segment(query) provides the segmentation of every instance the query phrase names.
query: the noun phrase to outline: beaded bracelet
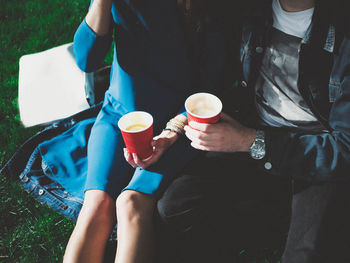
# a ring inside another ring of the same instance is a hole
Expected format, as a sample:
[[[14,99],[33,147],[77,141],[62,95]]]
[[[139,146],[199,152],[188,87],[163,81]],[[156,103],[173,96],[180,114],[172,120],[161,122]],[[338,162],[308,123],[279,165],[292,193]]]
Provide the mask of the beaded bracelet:
[[[174,118],[169,121],[169,122],[175,125],[176,126],[177,126],[183,130],[185,125],[185,123],[175,118]]]
[[[178,131],[180,134],[184,135],[184,131],[185,133],[184,129],[182,129],[176,125],[172,124],[174,123],[169,123],[169,121],[166,126],[166,128],[174,129]]]
[[[179,133],[184,134],[184,128],[182,127],[180,127],[174,123],[170,121],[166,124],[166,128],[174,129],[178,131]]]
[[[180,136],[181,134],[182,136],[182,134],[175,130],[170,128],[164,128],[163,131],[170,131],[175,133]]]

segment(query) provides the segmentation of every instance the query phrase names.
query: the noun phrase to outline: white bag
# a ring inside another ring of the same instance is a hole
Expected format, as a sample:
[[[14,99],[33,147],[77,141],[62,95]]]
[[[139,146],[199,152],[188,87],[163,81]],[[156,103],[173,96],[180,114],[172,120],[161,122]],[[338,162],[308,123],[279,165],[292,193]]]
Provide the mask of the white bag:
[[[21,56],[19,63],[19,74],[18,101],[20,114],[20,118],[24,126],[28,127],[40,124],[46,124],[59,119],[67,117],[90,107],[94,102],[94,94],[93,89],[94,77],[93,73],[86,73],[82,71],[77,67],[73,54],[73,43],[68,43],[42,52]],[[89,97],[89,103],[86,98]]]

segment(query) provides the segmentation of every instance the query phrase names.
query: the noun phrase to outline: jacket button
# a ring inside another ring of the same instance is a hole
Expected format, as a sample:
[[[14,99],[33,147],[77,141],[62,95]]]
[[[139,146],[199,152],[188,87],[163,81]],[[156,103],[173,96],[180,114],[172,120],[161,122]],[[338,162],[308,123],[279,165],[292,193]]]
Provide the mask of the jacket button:
[[[60,204],[60,208],[63,210],[65,210],[69,207],[68,206],[64,204]]]
[[[43,189],[40,189],[38,192],[39,196],[43,195],[45,192]]]
[[[246,81],[242,81],[241,84],[241,86],[245,88],[246,86],[247,88],[247,82]]]
[[[27,183],[29,180],[30,179],[26,176],[22,178],[22,182],[25,183]]]
[[[264,165],[265,169],[267,170],[271,170],[272,166],[273,165],[269,162],[266,162]]]
[[[256,48],[256,52],[260,54],[263,53],[263,48],[259,46],[257,47]]]

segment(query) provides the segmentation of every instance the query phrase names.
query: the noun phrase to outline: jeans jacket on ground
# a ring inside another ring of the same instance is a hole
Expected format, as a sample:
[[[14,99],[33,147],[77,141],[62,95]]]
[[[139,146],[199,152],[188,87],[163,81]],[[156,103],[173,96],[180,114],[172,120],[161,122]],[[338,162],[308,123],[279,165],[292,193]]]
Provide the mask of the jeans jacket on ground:
[[[16,152],[0,171],[1,174],[8,177],[18,177],[22,186],[28,193],[37,198],[42,203],[46,204],[55,210],[67,217],[74,220],[76,219],[80,210],[83,200],[81,197],[75,196],[67,192],[56,181],[49,178],[50,171],[42,161],[39,149],[40,144],[53,138],[56,138],[65,132],[74,130],[74,126],[83,120],[87,124],[87,130],[90,128],[102,105],[102,102],[84,111],[72,116],[53,123],[27,140]]]

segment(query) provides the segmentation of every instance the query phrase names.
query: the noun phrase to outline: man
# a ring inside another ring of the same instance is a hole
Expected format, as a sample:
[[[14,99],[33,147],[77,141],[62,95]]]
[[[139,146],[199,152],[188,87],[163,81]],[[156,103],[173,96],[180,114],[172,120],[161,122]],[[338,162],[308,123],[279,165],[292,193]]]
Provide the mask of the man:
[[[185,127],[186,136],[191,140],[192,147],[209,153],[172,183],[158,203],[158,211],[167,235],[171,235],[173,242],[162,249],[169,262],[235,262],[231,255],[237,255],[240,248],[275,246],[280,244],[284,246],[282,263],[350,262],[350,257],[347,251],[350,245],[350,229],[349,225],[350,191],[349,177],[350,159],[350,40],[344,25],[331,5],[325,1],[305,0],[261,0],[252,2],[253,8],[248,11],[243,23],[242,40],[240,54],[242,74],[241,86],[235,88],[240,97],[232,112],[235,119],[224,113],[218,124],[191,123]],[[235,98],[224,96],[224,108],[230,105]]]

